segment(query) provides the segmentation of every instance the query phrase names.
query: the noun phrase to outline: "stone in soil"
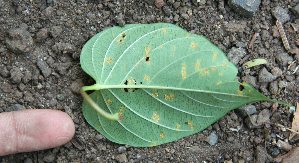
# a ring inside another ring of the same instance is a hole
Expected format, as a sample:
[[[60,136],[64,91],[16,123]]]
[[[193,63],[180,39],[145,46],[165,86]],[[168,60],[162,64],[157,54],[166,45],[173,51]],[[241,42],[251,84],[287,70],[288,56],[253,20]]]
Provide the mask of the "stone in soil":
[[[293,61],[293,58],[292,57],[287,54],[289,53],[277,53],[275,56],[277,63],[282,67],[286,66]]]
[[[6,112],[16,111],[21,110],[25,110],[26,109],[23,105],[17,104],[13,104],[15,105],[12,105],[5,109]]]
[[[75,46],[69,43],[57,42],[59,43],[54,43],[56,44],[52,46],[52,50],[56,53],[74,53],[76,49]]]
[[[115,159],[119,162],[121,163],[126,162],[128,162],[126,155],[127,154],[119,154],[117,155],[116,155]]]
[[[41,42],[47,39],[49,35],[49,32],[47,28],[43,28],[39,30],[36,34],[36,40],[37,42]]]
[[[40,60],[36,62],[38,63],[37,64],[42,73],[45,78],[46,78],[50,75],[52,71],[50,67],[48,65],[44,60]]]
[[[229,61],[233,62],[236,66],[242,58],[246,55],[246,51],[242,48],[231,47],[233,48],[228,52],[227,57],[231,60]]]
[[[229,6],[236,12],[244,16],[245,17],[250,18],[248,17],[253,17],[261,2],[261,0],[253,0],[255,1],[249,0],[229,0],[228,3]]]
[[[19,67],[15,67],[10,70],[11,82],[14,84],[19,84],[21,81],[24,75],[22,73]]]
[[[55,155],[51,152],[48,153],[48,154],[43,157],[43,161],[48,162],[53,162],[55,158]]]
[[[242,76],[242,80],[250,84],[254,87],[256,87],[256,83],[257,81],[256,77],[248,75],[247,75],[243,77]]]
[[[8,36],[6,39],[6,44],[9,49],[15,53],[16,53],[20,54],[29,52],[32,48],[34,43],[32,38],[29,32],[22,28],[14,28],[8,30]]]
[[[276,76],[273,75],[264,67],[259,73],[258,77],[259,81],[259,82],[266,83],[270,82],[276,79]]]
[[[216,145],[216,144],[218,141],[218,137],[215,131],[211,133],[207,138],[208,138],[207,141],[211,146]]]
[[[253,105],[245,105],[235,110],[236,113],[243,118],[248,116],[248,114],[251,115],[255,113],[256,113],[256,107]]]
[[[269,155],[264,147],[258,146],[257,147],[255,151],[255,156],[256,160],[255,161],[259,163],[270,162],[274,159]]]
[[[299,19],[299,5],[298,3],[295,7],[291,8],[291,10],[297,19],[298,17]]]
[[[283,24],[288,21],[290,20],[290,15],[288,14],[288,10],[281,8],[283,7],[277,6],[271,9],[272,16],[273,15],[279,22],[280,20],[281,24]]]

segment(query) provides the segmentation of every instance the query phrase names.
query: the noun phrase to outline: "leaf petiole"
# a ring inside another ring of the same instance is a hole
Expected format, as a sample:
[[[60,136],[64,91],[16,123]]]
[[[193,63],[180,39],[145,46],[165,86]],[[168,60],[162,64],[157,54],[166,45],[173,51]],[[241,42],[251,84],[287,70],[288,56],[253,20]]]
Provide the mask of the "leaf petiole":
[[[119,121],[118,120],[119,118],[118,113],[112,114],[105,111],[96,104],[85,91],[88,90],[95,90],[96,84],[92,86],[85,86],[80,89],[80,92],[83,97],[90,106],[98,113],[105,118],[109,120]]]

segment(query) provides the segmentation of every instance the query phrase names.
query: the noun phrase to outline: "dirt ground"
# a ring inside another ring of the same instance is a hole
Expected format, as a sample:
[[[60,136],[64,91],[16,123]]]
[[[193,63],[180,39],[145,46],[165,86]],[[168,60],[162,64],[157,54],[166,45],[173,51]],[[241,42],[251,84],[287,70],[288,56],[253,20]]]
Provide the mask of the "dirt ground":
[[[299,88],[299,55],[288,53],[284,47],[275,24],[276,20],[271,13],[272,8],[279,6],[287,10],[294,7],[298,4],[298,0],[263,0],[253,18],[246,18],[232,10],[224,0],[201,0],[195,5],[193,0],[164,0],[164,4],[159,0],[30,0],[0,0],[0,112],[28,109],[55,109],[64,111],[72,117],[76,126],[76,133],[71,142],[57,148],[33,152],[16,154],[0,157],[0,163],[23,162],[27,163],[36,162],[199,162],[272,162],[275,157],[286,153],[297,146],[298,141],[289,141],[289,146],[278,146],[276,142],[280,140],[287,141],[290,133],[274,124],[277,123],[290,128],[293,119],[288,107],[267,102],[259,102],[251,104],[257,109],[251,116],[262,114],[270,119],[259,126],[253,126],[237,113],[233,111],[200,133],[164,145],[148,148],[138,148],[116,144],[111,142],[93,129],[83,117],[81,108],[82,98],[79,92],[79,88],[93,83],[92,79],[81,70],[79,58],[81,50],[86,41],[99,32],[109,27],[134,23],[147,23],[166,22],[175,24],[193,33],[203,35],[220,48],[227,54],[231,53],[232,58],[239,69],[238,77],[240,81],[247,81],[267,97],[294,105],[298,102]],[[298,34],[299,21],[291,11],[289,11],[290,20],[283,24],[291,49],[296,48],[299,43]],[[257,58],[265,58],[269,63],[244,70],[243,64],[248,61]],[[207,141],[207,137],[214,131],[218,137],[216,145],[211,146]],[[256,41],[250,43],[254,36]],[[268,77],[263,81],[262,76]]]

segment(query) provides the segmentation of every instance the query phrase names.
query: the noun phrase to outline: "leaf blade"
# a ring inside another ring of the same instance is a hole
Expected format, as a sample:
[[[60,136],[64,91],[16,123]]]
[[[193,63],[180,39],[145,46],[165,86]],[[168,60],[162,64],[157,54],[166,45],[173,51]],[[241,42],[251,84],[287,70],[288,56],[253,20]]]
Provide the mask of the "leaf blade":
[[[110,140],[117,143],[135,146],[153,146],[163,144],[201,131],[225,115],[230,111],[247,103],[257,101],[269,101],[269,99],[258,92],[250,85],[246,83],[241,84],[236,80],[237,69],[220,49],[202,36],[190,33],[174,25],[165,23],[158,23],[149,25],[127,25],[123,27],[113,27],[98,34],[92,38],[82,50],[81,59],[82,68],[95,79],[101,90],[94,92],[91,96],[101,108],[112,114],[119,113],[120,121],[112,122],[100,116],[95,117],[91,107],[83,103],[83,113],[89,123]],[[129,89],[128,93],[121,88]],[[94,40],[102,40],[101,43]],[[102,124],[101,128],[96,125]],[[110,39],[105,39],[106,35]]]

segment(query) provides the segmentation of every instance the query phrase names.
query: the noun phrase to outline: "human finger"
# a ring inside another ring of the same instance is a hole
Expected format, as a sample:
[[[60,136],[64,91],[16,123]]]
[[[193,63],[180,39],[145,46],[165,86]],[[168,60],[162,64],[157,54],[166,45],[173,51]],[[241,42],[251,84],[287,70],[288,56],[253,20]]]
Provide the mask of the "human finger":
[[[73,136],[75,131],[75,127],[73,122],[69,115],[61,111],[56,110],[44,109],[35,109],[29,110],[30,109],[26,110],[0,113],[0,156],[16,153],[33,151],[56,147],[64,144],[68,142]]]

